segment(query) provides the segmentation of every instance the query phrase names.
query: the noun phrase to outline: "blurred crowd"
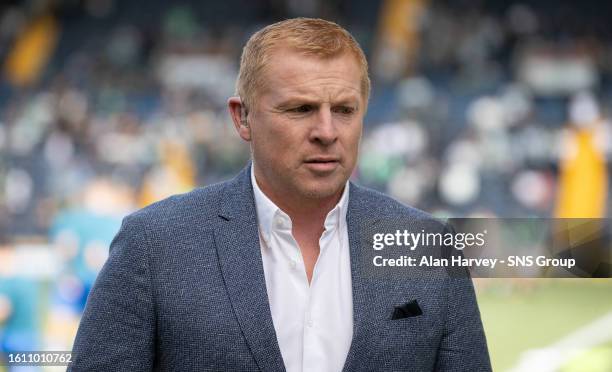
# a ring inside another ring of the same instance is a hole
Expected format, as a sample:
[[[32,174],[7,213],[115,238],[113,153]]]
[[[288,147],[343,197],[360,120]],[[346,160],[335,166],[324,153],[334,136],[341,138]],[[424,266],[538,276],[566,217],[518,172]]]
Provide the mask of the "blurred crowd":
[[[151,2],[148,6],[155,15],[109,0],[91,0],[57,5],[45,31],[56,44],[37,82],[23,84],[6,68],[0,96],[1,200],[0,236],[5,240],[14,235],[45,235],[60,212],[85,206],[113,210],[120,215],[168,195],[226,179],[243,166],[248,158],[248,147],[233,134],[225,102],[233,92],[241,46],[250,33],[271,17],[316,10],[317,1],[279,7],[261,2],[244,17],[249,26],[208,22],[207,4]],[[360,40],[370,57],[374,88],[356,180],[423,209],[457,215],[480,213],[504,216],[551,215],[554,207],[559,164],[570,123],[596,126],[598,145],[607,164],[610,156],[609,123],[605,120],[611,103],[610,66],[604,62],[611,54],[604,24],[598,25],[596,17],[586,29],[563,7],[530,6],[518,3],[496,8],[466,6],[461,2],[422,2],[421,8],[411,7],[413,16],[399,25],[389,16],[401,2],[379,2],[377,13],[364,13],[355,35],[372,35]],[[4,56],[8,59],[11,45],[44,10],[15,5],[4,7],[1,26]],[[330,18],[344,21],[341,3]],[[345,16],[349,28],[358,18]],[[417,40],[405,30],[416,29]]]
[[[0,92],[0,343],[0,350],[15,350],[55,342],[61,345],[71,338],[87,294],[124,214],[162,198],[232,177],[249,160],[249,149],[234,132],[226,107],[226,99],[233,94],[241,47],[253,31],[272,21],[291,16],[318,16],[337,21],[349,29],[363,46],[370,62],[373,88],[355,180],[429,212],[450,216],[573,216],[602,217],[609,214],[608,183],[612,153],[612,128],[608,119],[612,105],[612,36],[608,24],[612,7],[604,3],[447,1],[258,1],[248,2],[70,0],[62,1],[12,1],[0,6],[0,58],[4,61]],[[43,341],[40,330],[44,323],[57,338]],[[54,309],[41,321],[37,308]],[[1,325],[13,313],[11,327]]]

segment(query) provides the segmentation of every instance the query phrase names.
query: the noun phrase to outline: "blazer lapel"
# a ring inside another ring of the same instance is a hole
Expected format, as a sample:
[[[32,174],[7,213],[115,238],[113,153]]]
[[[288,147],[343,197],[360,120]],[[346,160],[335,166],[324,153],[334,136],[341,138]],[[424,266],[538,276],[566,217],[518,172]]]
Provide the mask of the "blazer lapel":
[[[352,183],[350,184],[349,205],[347,215],[347,226],[349,241],[351,267],[353,303],[353,336],[343,371],[351,371],[358,370],[363,367],[362,362],[370,347],[371,338],[369,334],[371,330],[368,325],[367,316],[368,309],[372,300],[368,292],[368,282],[362,270],[361,252],[363,231],[362,226],[367,223],[370,227],[376,225],[378,221],[373,217],[373,213],[376,209],[376,205],[369,205],[360,187]]]
[[[248,166],[226,187],[219,208],[219,219],[215,231],[215,237],[218,256],[227,291],[239,324],[260,369],[266,371],[281,371],[285,370],[272,319],[267,292],[260,248],[257,219],[250,176],[250,166]]]

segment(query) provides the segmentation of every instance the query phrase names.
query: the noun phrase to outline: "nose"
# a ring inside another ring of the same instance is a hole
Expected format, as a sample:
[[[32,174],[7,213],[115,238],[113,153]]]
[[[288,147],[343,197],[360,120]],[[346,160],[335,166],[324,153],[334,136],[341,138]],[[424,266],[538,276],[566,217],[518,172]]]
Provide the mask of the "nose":
[[[310,137],[311,141],[319,143],[323,145],[331,145],[337,140],[338,136],[336,125],[333,120],[331,108],[323,106],[319,109],[316,120],[313,124]]]

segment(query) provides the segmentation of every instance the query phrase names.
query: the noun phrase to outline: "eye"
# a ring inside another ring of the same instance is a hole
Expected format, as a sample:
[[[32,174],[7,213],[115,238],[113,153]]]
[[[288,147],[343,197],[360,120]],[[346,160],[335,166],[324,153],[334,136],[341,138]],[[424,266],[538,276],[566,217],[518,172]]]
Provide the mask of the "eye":
[[[339,106],[334,108],[334,112],[339,113],[344,115],[348,115],[352,114],[357,110],[353,107],[347,106]]]
[[[302,114],[310,112],[314,109],[313,108],[311,105],[302,105],[300,106],[299,106],[289,109],[288,112]]]

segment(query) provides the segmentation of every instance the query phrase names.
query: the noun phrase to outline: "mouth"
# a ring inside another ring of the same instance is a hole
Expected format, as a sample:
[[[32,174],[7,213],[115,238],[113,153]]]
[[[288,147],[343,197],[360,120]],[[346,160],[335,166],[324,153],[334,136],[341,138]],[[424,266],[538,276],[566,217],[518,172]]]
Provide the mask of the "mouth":
[[[340,162],[338,158],[334,157],[313,157],[311,158],[307,158],[304,162],[308,168],[317,173],[328,173],[333,171],[339,166]]]

